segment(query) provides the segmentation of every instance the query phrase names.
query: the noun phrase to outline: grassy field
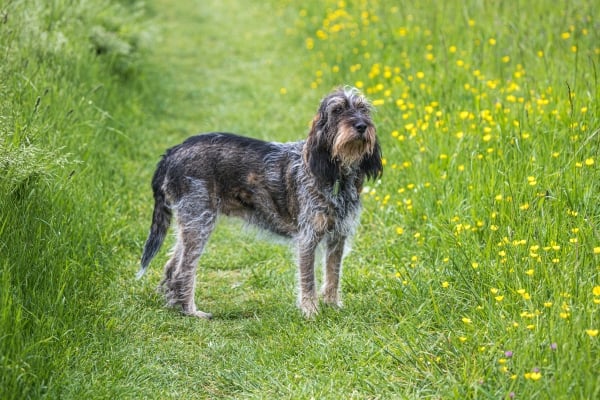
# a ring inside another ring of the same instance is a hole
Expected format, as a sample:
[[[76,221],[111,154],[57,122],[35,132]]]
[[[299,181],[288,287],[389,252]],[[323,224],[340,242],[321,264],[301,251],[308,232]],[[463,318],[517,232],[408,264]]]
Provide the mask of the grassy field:
[[[594,399],[600,397],[600,96],[598,70],[600,58],[600,9],[591,1],[313,1],[197,1],[193,2],[93,0],[82,2],[28,0],[0,4],[0,284],[0,398],[353,398]],[[362,222],[344,267],[344,310],[323,309],[315,321],[304,321],[295,307],[295,267],[290,247],[270,241],[236,221],[222,220],[199,264],[198,307],[215,314],[212,322],[186,318],[166,307],[156,289],[167,254],[164,249],[143,281],[134,280],[151,213],[150,177],[163,150],[200,131],[225,130],[279,142],[303,138],[321,97],[341,83],[359,87],[372,101],[385,159],[384,178],[365,189]]]

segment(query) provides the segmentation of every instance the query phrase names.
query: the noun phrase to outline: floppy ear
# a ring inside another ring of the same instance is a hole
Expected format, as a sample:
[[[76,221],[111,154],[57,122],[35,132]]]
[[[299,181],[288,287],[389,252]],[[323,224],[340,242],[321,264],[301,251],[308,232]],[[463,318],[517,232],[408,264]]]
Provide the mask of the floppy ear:
[[[305,160],[307,163],[310,171],[313,175],[326,183],[333,184],[338,177],[338,170],[331,156],[330,146],[327,142],[322,133],[326,120],[319,112],[314,118],[310,132],[305,145]]]
[[[382,161],[381,148],[377,139],[376,140],[375,145],[371,154],[367,156],[362,160],[359,168],[364,175],[369,179],[377,179],[382,175],[383,169]]]

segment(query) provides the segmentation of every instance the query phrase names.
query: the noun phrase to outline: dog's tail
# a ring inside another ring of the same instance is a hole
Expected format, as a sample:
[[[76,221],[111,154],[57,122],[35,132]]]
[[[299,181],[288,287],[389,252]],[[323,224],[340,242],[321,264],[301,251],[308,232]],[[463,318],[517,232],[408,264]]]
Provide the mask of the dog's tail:
[[[145,243],[142,256],[140,269],[136,275],[136,278],[139,279],[144,275],[150,262],[155,256],[159,250],[166,236],[171,220],[172,212],[167,201],[163,186],[166,174],[166,167],[164,157],[159,164],[152,180],[152,186],[154,194],[155,203],[150,231],[147,239]]]

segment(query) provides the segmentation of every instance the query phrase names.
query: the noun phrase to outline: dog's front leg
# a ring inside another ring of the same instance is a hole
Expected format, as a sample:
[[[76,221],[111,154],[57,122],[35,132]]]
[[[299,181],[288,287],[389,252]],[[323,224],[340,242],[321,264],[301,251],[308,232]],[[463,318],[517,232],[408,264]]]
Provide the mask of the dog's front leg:
[[[327,239],[325,274],[324,282],[321,293],[324,302],[335,307],[341,307],[340,288],[341,268],[345,242],[346,238],[340,235],[333,235]]]
[[[298,306],[305,317],[310,318],[314,317],[318,311],[318,300],[316,292],[315,271],[314,272],[315,251],[317,246],[320,241],[320,237],[315,237],[316,235],[306,235],[298,241],[298,255],[299,289]]]

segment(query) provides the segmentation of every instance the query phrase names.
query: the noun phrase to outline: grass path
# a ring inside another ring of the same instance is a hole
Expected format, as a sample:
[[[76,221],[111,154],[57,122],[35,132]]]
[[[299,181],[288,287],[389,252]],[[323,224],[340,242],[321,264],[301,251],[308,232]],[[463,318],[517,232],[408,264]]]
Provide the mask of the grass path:
[[[334,398],[338,392],[349,393],[374,355],[371,342],[358,346],[368,326],[350,328],[355,322],[352,313],[336,316],[335,312],[326,317],[334,326],[305,324],[295,308],[295,274],[293,262],[287,247],[256,240],[251,233],[238,235],[239,223],[225,222],[217,229],[200,264],[198,292],[200,307],[215,313],[215,320],[209,323],[179,316],[175,311],[163,308],[163,299],[155,291],[166,256],[165,248],[152,264],[150,273],[139,283],[133,280],[139,253],[128,255],[125,263],[113,266],[123,271],[119,279],[106,292],[107,298],[97,316],[103,329],[91,333],[89,345],[76,351],[78,355],[68,374],[70,380],[61,388],[63,397],[81,396],[86,393],[95,398],[197,398],[260,397],[273,398],[321,396],[326,387]],[[211,130],[227,130],[278,140],[296,140],[303,134],[319,98],[305,98],[291,92],[283,103],[278,90],[293,78],[294,66],[303,64],[294,50],[277,41],[286,17],[282,11],[275,15],[268,4],[238,1],[171,2],[156,0],[155,9],[162,32],[162,40],[153,51],[154,63],[164,66],[165,93],[161,93],[164,108],[157,120],[157,129],[147,133],[147,153],[154,153],[157,157],[139,161],[135,177],[141,200],[132,200],[141,213],[132,223],[139,227],[139,238],[145,237],[151,209],[149,183],[158,156],[167,147],[196,132]],[[357,369],[348,367],[350,359],[357,363]],[[336,380],[340,382],[337,388],[330,387]]]
[[[280,37],[286,17],[281,11],[275,15],[272,7],[267,3],[253,4],[237,1],[223,1],[195,2],[175,5],[165,1],[156,0],[156,10],[162,30],[162,40],[154,54],[156,62],[164,65],[171,83],[169,96],[164,99],[168,118],[162,122],[162,131],[176,133],[178,139],[196,131],[219,130],[241,131],[256,136],[273,136],[273,132],[263,132],[264,127],[275,126],[280,129],[291,123],[291,129],[301,129],[298,134],[303,134],[304,125],[287,112],[295,110],[294,102],[289,102],[289,108],[275,118],[267,114],[270,105],[275,105],[274,110],[278,110],[277,103],[280,99],[279,88],[293,78],[294,66],[303,63],[299,56],[282,42]],[[308,107],[300,106],[301,111],[312,111],[313,105]],[[290,138],[286,132],[282,138]],[[309,113],[303,118],[309,120]]]

